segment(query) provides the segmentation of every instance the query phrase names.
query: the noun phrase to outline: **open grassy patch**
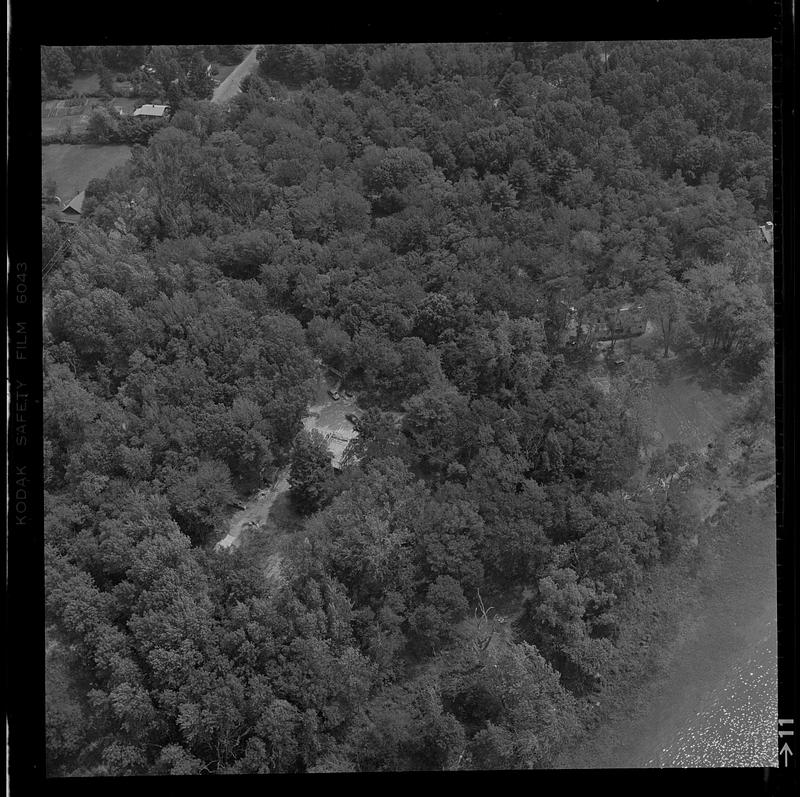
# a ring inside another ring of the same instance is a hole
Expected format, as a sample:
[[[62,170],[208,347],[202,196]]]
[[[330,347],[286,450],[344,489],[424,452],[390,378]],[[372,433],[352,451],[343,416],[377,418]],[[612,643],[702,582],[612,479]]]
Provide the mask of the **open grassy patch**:
[[[97,93],[100,89],[99,75],[95,72],[81,72],[76,74],[72,82],[71,89],[77,93],[89,96]]]
[[[225,80],[234,70],[238,65],[238,64],[227,65],[217,64],[218,73],[211,76],[219,83]]]
[[[42,147],[43,157],[43,179],[52,178],[57,184],[56,194],[66,203],[86,187],[90,180],[105,176],[113,167],[125,163],[130,157],[131,148],[126,145],[85,145],[53,144]]]

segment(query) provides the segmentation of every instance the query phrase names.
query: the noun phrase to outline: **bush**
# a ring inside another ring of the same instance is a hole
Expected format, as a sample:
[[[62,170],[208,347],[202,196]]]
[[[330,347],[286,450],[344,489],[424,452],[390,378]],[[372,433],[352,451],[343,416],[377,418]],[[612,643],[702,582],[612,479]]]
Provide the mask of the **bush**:
[[[146,145],[149,141],[153,134],[167,124],[167,120],[154,118],[152,119],[145,119],[135,118],[131,116],[124,116],[119,119],[117,127],[115,143],[136,144]]]
[[[75,133],[69,127],[67,130],[48,134],[42,134],[41,139],[42,145],[55,144],[75,144],[92,143],[89,138],[85,133]]]
[[[95,143],[102,144],[116,142],[118,139],[118,121],[104,108],[96,108],[90,116],[88,123],[86,136]]]

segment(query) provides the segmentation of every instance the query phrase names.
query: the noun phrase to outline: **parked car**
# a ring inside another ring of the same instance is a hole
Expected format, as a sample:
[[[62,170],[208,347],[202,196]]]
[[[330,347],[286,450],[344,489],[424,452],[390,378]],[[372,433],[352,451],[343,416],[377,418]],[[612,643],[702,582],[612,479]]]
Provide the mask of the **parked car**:
[[[338,391],[332,389],[328,389],[328,394],[334,401],[338,401],[340,398]]]
[[[354,425],[356,424],[359,419],[357,415],[353,413],[346,413],[345,417],[348,421]]]

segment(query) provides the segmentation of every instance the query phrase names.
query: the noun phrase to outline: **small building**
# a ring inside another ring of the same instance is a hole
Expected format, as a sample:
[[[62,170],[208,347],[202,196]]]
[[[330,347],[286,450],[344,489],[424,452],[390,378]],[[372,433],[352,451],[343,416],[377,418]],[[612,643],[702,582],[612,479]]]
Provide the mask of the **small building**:
[[[52,207],[48,209],[43,202],[43,210],[47,217],[52,219],[59,224],[76,224],[80,221],[82,214],[82,209],[85,197],[85,191],[81,191],[68,203],[62,208],[58,210]]]
[[[640,305],[629,304],[607,312],[597,319],[595,340],[614,340],[641,336],[645,333],[647,320],[644,308]]]
[[[145,104],[133,111],[133,116],[140,116],[152,118],[163,118],[169,109],[168,105]]]
[[[763,239],[768,245],[772,246],[774,242],[774,226],[773,222],[769,221],[763,225],[759,227],[759,230]]]
[[[61,212],[56,215],[52,216],[53,220],[60,224],[70,224],[74,225],[79,223],[80,219],[80,216],[67,214]]]
[[[82,215],[82,209],[85,198],[85,190],[80,192],[68,203],[62,208],[62,212],[66,214],[78,215]]]
[[[647,323],[647,315],[643,305],[628,304],[617,308],[610,308],[597,314],[584,319],[580,326],[580,335],[599,341],[617,340],[641,336],[646,333]],[[565,341],[574,340],[579,336],[577,309],[570,306],[568,310]]]

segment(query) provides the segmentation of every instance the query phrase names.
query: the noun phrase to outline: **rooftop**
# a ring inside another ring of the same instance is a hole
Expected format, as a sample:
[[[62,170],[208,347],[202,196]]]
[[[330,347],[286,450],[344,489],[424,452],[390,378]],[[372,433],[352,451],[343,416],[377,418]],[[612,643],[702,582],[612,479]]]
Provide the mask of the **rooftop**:
[[[65,213],[70,213],[81,214],[85,196],[85,191],[81,191],[68,203],[64,207],[62,210]]]
[[[143,116],[162,117],[169,106],[163,105],[145,104],[133,111],[133,116]]]

